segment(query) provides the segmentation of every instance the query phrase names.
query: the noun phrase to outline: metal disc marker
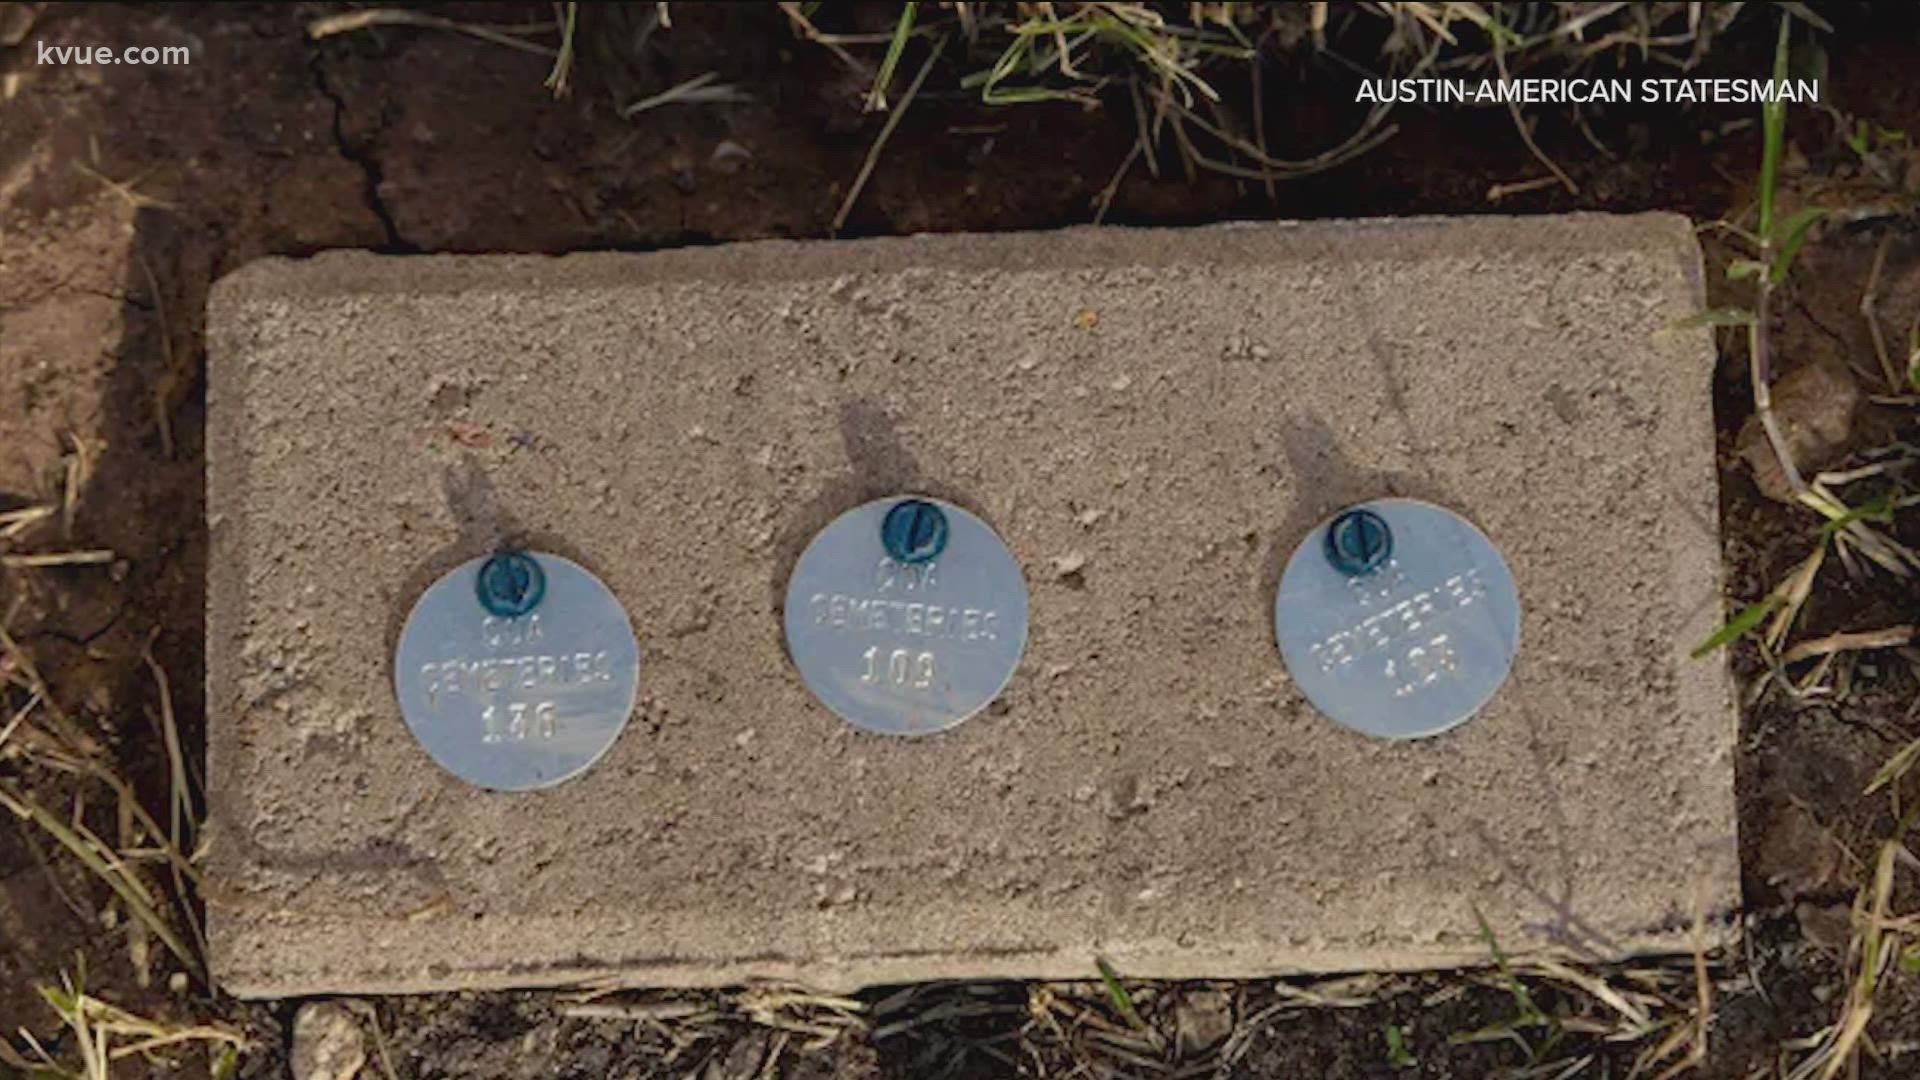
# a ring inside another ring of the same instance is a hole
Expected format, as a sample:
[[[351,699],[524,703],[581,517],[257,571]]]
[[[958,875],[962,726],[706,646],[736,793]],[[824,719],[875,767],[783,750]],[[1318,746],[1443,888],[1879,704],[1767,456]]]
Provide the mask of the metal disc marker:
[[[505,552],[469,561],[435,581],[420,597],[406,621],[394,659],[394,681],[403,717],[415,738],[440,765],[475,786],[517,792],[554,785],[582,772],[604,754],[625,725],[636,700],[639,651],[628,615],[601,580],[571,560],[547,553]]]
[[[978,517],[950,503],[925,498],[897,497],[873,501],[842,514],[818,533],[799,558],[786,593],[784,623],[788,650],[808,689],[834,712],[863,731],[893,735],[926,735],[956,726],[989,704],[1004,688],[1022,656],[1027,630],[1027,591],[1021,569],[1002,540]]]
[[[1519,642],[1519,600],[1511,572],[1491,541],[1467,520],[1437,505],[1410,499],[1383,499],[1348,508],[1315,529],[1295,550],[1283,573],[1275,600],[1275,634],[1288,671],[1312,704],[1333,721],[1363,734],[1386,738],[1415,738],[1437,734],[1464,722],[1486,704],[1507,676]]]

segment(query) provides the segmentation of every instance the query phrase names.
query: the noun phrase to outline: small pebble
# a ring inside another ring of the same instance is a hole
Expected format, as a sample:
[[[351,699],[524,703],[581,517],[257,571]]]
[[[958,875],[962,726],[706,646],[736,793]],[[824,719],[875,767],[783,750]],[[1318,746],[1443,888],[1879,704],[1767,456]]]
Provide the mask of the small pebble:
[[[294,1020],[290,1058],[290,1073],[294,1080],[354,1080],[367,1063],[366,1037],[354,1012],[339,1001],[310,1002],[300,1008]]]
[[[709,157],[709,164],[718,172],[725,174],[737,173],[753,156],[751,150],[739,143],[732,140],[722,140],[715,147]]]

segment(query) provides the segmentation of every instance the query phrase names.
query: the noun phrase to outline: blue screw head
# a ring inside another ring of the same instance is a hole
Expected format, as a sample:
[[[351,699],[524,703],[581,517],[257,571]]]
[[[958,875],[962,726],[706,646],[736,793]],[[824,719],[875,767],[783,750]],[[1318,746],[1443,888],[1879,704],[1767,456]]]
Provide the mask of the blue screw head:
[[[1387,523],[1379,514],[1367,509],[1351,509],[1337,516],[1327,527],[1325,537],[1325,553],[1331,564],[1343,574],[1355,577],[1371,573],[1385,564],[1391,556],[1393,547],[1392,533]]]
[[[545,573],[534,559],[523,552],[508,551],[495,554],[482,564],[477,577],[476,586],[479,602],[489,614],[502,618],[511,618],[530,613],[542,600],[546,586]]]
[[[888,556],[898,563],[910,565],[931,561],[941,554],[948,540],[949,526],[945,515],[938,506],[927,500],[914,498],[902,500],[889,509],[882,522],[881,539]]]

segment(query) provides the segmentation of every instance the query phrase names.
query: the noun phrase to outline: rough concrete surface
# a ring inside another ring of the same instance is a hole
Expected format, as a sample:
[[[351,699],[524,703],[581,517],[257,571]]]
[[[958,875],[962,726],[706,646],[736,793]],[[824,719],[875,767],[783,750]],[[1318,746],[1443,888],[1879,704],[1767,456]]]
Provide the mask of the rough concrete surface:
[[[353,253],[256,263],[217,285],[210,314],[209,609],[210,932],[223,985],[246,996],[620,981],[704,985],[773,976],[833,986],[942,977],[1087,977],[1098,953],[1129,976],[1226,976],[1485,961],[1476,908],[1506,949],[1602,957],[1688,948],[1696,911],[1721,928],[1739,900],[1732,765],[1737,721],[1723,664],[1685,656],[1720,618],[1709,332],[1670,327],[1702,304],[1699,252],[1683,218],[1655,215],[1345,222],[743,245],[658,253],[523,257],[385,257]],[[1526,608],[1513,676],[1478,719],[1431,741],[1374,742],[1320,719],[1290,685],[1273,642],[1270,603],[1281,565],[1306,530],[1340,505],[1386,494],[1427,498],[1465,513],[1505,550]],[[468,788],[432,763],[401,722],[388,671],[401,620],[427,582],[506,538],[569,556],[601,575],[630,611],[646,658],[633,722],[593,770],[549,791],[505,795]],[[859,734],[810,698],[783,652],[780,607],[792,563],[818,527],[866,498],[921,491],[970,507],[997,527],[1028,572],[1032,629],[1024,661],[997,705],[950,733],[914,741]]]

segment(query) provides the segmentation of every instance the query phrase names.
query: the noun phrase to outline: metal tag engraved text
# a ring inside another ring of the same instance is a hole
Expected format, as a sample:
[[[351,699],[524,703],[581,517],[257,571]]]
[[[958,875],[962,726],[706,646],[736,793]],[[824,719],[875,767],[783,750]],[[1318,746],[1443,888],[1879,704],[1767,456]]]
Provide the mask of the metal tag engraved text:
[[[1275,603],[1275,632],[1290,673],[1313,704],[1332,719],[1369,735],[1411,737],[1436,734],[1466,720],[1487,701],[1505,678],[1519,641],[1519,606],[1511,573],[1488,539],[1464,519],[1442,508],[1413,500],[1394,499],[1365,504],[1392,525],[1395,554],[1376,571],[1356,576],[1344,575],[1319,554],[1320,529],[1302,543],[1286,567]]]
[[[789,586],[785,621],[789,650],[810,690],[839,715],[865,730],[893,734],[927,734],[959,723],[995,698],[1017,664],[1026,634],[1026,590],[1017,565],[999,538],[978,517],[943,503],[953,535],[937,560],[906,565],[887,556],[879,540],[879,523],[893,500],[881,500],[852,510],[825,528],[803,554]]]
[[[403,631],[393,673],[405,720],[417,739],[441,765],[477,786],[519,791],[557,783],[583,770],[607,750],[627,720],[637,692],[638,648],[624,610],[601,582],[583,568],[556,555],[534,555],[547,577],[547,593],[536,611],[513,617],[489,615],[475,600],[473,583],[482,560],[471,561],[440,579],[421,596]]]

